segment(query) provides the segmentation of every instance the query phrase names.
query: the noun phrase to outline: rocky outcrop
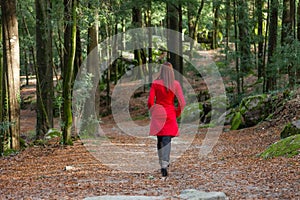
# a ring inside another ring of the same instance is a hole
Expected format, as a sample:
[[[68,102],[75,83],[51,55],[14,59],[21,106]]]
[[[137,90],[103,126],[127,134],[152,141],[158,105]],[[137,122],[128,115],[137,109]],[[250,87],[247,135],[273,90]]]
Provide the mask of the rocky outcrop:
[[[296,121],[291,122],[286,125],[280,134],[281,139],[283,139],[293,135],[300,134],[300,120],[296,120]]]

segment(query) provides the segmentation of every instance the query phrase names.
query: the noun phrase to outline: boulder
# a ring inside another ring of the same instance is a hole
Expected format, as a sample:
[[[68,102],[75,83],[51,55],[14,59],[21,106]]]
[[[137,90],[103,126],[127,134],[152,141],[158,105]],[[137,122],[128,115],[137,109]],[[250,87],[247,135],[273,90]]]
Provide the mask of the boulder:
[[[297,120],[287,124],[284,128],[280,134],[281,139],[286,138],[293,135],[300,134],[300,120]]]
[[[245,97],[241,102],[239,107],[239,111],[243,117],[245,125],[245,127],[249,127],[253,126],[257,124],[269,116],[270,112],[270,100],[266,94],[261,94],[259,95],[252,96],[248,97]]]
[[[183,200],[226,200],[228,199],[224,192],[208,192],[200,191],[193,189],[188,189],[183,191],[182,191],[180,195],[180,199]]]

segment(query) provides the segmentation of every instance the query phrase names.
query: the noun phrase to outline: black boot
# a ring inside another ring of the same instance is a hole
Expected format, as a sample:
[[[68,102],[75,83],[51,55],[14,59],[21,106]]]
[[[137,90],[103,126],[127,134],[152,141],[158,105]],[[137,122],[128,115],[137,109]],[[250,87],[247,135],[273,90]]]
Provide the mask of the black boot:
[[[163,177],[167,177],[168,176],[168,172],[167,168],[161,168],[161,172]]]

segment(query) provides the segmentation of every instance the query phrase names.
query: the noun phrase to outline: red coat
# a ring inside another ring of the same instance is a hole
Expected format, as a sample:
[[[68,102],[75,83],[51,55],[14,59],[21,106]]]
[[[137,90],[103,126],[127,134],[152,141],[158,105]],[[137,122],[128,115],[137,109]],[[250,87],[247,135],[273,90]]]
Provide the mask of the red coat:
[[[185,105],[185,102],[183,94],[182,89],[179,82],[177,81],[174,82],[174,91],[167,91],[163,84],[163,80],[155,80],[152,84],[150,90],[148,100],[148,107],[150,110],[151,115],[150,130],[150,135],[161,136],[179,136],[178,125],[175,117],[179,117]],[[175,107],[174,102],[175,96],[178,100],[178,105],[179,106]]]

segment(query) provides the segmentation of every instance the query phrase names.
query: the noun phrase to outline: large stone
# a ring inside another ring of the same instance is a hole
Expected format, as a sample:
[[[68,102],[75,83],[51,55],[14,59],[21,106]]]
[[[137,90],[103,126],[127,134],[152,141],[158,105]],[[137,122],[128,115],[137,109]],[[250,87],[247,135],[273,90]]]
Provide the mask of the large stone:
[[[193,189],[188,189],[183,191],[182,191],[180,195],[180,199],[183,200],[226,200],[228,199],[224,192],[208,192],[200,191]]]
[[[257,95],[244,98],[241,102],[239,109],[239,111],[242,115],[245,123],[245,127],[250,127],[255,125],[266,118],[270,114],[270,110],[269,106],[270,102],[268,96],[265,94],[260,94],[262,95]]]
[[[83,200],[161,200],[165,199],[165,197],[151,196],[128,196],[122,195],[124,196],[115,196],[105,195],[107,196],[102,196],[88,197]]]
[[[300,120],[298,120],[287,124],[284,128],[280,134],[281,139],[286,138],[293,135],[300,134]]]

